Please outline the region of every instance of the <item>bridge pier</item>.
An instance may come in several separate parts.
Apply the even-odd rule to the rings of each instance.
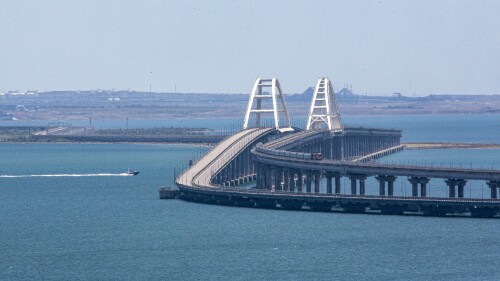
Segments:
[[[340,173],[336,173],[334,174],[335,182],[335,192],[336,194],[340,194],[341,192],[341,181],[340,183],[341,178],[341,174]]]
[[[319,193],[320,191],[320,186],[321,172],[315,172],[314,175],[314,189],[315,193]]]
[[[257,171],[257,189],[264,189],[266,185],[264,180],[265,176],[263,167],[264,165],[259,163],[255,163],[255,168]]]
[[[286,167],[283,171],[283,191],[289,191],[289,171]]]
[[[364,195],[365,193],[365,181],[367,177],[367,175],[357,174],[351,174],[347,176],[350,178],[351,182],[351,193],[352,195],[356,195],[357,193],[357,182],[359,179],[359,193],[360,195]]]
[[[450,179],[452,178],[445,180],[445,182],[448,186],[449,188],[449,196],[450,198],[454,198],[458,195],[458,198],[463,198],[464,196],[464,188],[467,181],[463,179]],[[455,189],[456,186],[458,190],[458,194],[456,192],[456,187]]]
[[[467,181],[463,179],[459,179],[457,183],[458,195],[459,198],[464,198],[464,188],[467,182]]]
[[[335,192],[336,194],[340,194],[340,182],[341,174],[339,173],[327,172],[326,171],[325,176],[327,180],[327,194],[332,194],[333,190],[333,177],[335,180]]]
[[[282,169],[278,167],[274,167],[275,174],[274,172],[275,178],[275,183],[274,187],[276,191],[283,191],[282,182],[283,175],[283,171]]]
[[[396,178],[397,177],[393,177],[393,180],[390,180],[388,183],[388,196],[393,196],[394,194],[394,182]]]
[[[306,171],[306,191],[307,193],[311,193],[312,189],[312,185],[313,175],[312,171]]]
[[[263,167],[265,165],[261,164],[260,164],[257,170],[257,179],[258,183],[257,188],[260,189],[265,189],[266,187],[266,183],[265,178],[266,180],[266,174]]]
[[[500,181],[488,181],[487,184],[491,190],[491,198],[494,199],[498,199],[497,187],[498,189],[500,186]]]
[[[300,193],[304,192],[303,191],[303,182],[304,184],[303,177],[303,173],[302,171],[298,171],[297,174],[297,185],[296,183],[299,194]]]
[[[291,192],[295,192],[296,186],[295,175],[296,177],[296,170],[290,169],[289,172],[289,179],[288,177],[289,183],[289,191]]]
[[[379,175],[375,177],[379,182],[379,195],[384,196],[386,195],[385,189],[386,183],[387,181],[387,187],[388,185],[387,191],[387,195],[389,196],[393,196],[394,194],[394,182],[396,178],[395,176],[387,175]]]
[[[418,188],[420,183],[420,196],[422,197],[426,197],[427,195],[427,190],[426,185],[429,181],[431,179],[424,177],[409,177],[408,180],[412,185],[412,196],[414,197],[418,197]]]
[[[325,172],[325,176],[327,180],[327,194],[332,194],[332,182],[333,174],[331,172],[327,172],[326,174]]]

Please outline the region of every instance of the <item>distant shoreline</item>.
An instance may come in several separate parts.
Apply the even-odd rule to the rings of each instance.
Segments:
[[[211,147],[215,145],[215,143],[179,142],[158,141],[158,142],[143,141],[137,140],[139,141],[73,141],[69,140],[65,141],[32,141],[20,140],[18,141],[12,140],[0,141],[0,145],[3,144],[128,144],[151,145],[189,145],[196,146]],[[407,142],[401,144],[404,145],[404,149],[411,150],[419,150],[442,149],[500,149],[500,144],[469,143],[436,142]]]
[[[440,142],[410,142],[404,143],[405,149],[414,149],[418,150],[425,149],[500,149],[500,144],[494,144],[472,143],[462,143]]]

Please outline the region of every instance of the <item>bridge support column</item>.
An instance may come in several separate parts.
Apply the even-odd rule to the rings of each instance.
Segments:
[[[308,171],[307,173],[306,171],[306,191],[307,193],[311,193],[312,189],[312,182],[313,178],[312,180],[313,175],[312,172]]]
[[[288,182],[289,180],[288,187],[290,188],[289,190],[290,192],[294,192],[297,185],[295,180],[295,176],[296,172],[295,170],[290,170],[288,177]]]
[[[332,192],[332,180],[333,174],[331,172],[327,172],[325,175],[325,176],[327,180],[327,194],[331,194]]]
[[[421,197],[427,197],[427,188],[426,186],[430,179],[428,178],[420,178],[420,186],[421,194],[420,192]]]
[[[412,186],[412,195],[413,197],[417,197],[418,195],[418,178],[411,178],[407,179],[409,180]]]
[[[356,174],[350,174],[349,177],[351,181],[351,193],[352,195],[356,195],[357,193],[357,182],[359,179],[359,191],[360,195],[364,195],[365,193],[365,181],[367,176],[366,175]]]
[[[498,199],[497,188],[500,187],[500,181],[488,181],[487,184],[491,190],[491,198],[494,199]]]
[[[449,196],[450,198],[454,198],[456,195],[455,189],[457,182],[457,180],[455,179],[448,179],[444,182],[448,185],[449,189]]]
[[[274,172],[275,170],[274,176],[275,174],[274,189],[277,191],[282,191],[283,189],[282,185],[283,171],[281,168],[277,167],[276,166]]]
[[[394,196],[394,182],[396,178],[396,177],[393,176],[389,176],[388,183],[388,196]]]
[[[412,196],[414,197],[418,197],[418,188],[420,183],[420,196],[422,197],[426,197],[427,195],[427,190],[426,185],[429,181],[431,179],[424,177],[409,177],[408,180],[412,185]]]
[[[379,175],[375,177],[379,182],[379,195],[381,196],[385,196],[385,184],[387,180],[387,176],[383,175]]]
[[[377,176],[377,178],[379,181],[379,195],[384,196],[385,196],[385,181],[380,179]]]
[[[320,191],[320,186],[321,172],[315,172],[314,175],[314,191],[315,193],[319,193]]]
[[[257,181],[256,188],[259,189],[263,189],[265,185],[263,180],[264,176],[262,166],[264,166],[259,163],[255,163],[256,167],[255,168],[257,172]]]
[[[351,178],[350,176],[351,184],[351,193],[352,195],[356,195],[357,193],[357,179],[355,178]]]
[[[261,185],[259,177],[260,172],[258,168],[256,167],[255,166],[256,170],[256,187],[254,188],[259,189],[261,188],[260,184]]]
[[[297,174],[297,188],[299,193],[302,193],[303,191],[303,172],[301,171],[300,170]]]
[[[265,189],[269,190],[273,190],[272,175],[272,167],[270,166],[264,166],[265,174]]]
[[[464,188],[467,182],[466,180],[462,179],[458,179],[457,182],[458,198],[464,198]]]
[[[288,169],[284,169],[283,174],[283,191],[289,191],[289,175],[290,173]]]
[[[335,192],[336,194],[340,194],[341,192],[341,175],[340,173],[337,173],[334,175],[335,179]]]
[[[363,179],[359,179],[360,191],[360,195],[365,195],[365,178]]]

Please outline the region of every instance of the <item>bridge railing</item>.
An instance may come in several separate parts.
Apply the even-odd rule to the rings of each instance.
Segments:
[[[302,131],[279,139],[265,144],[266,147],[271,148],[277,149],[296,143],[297,140],[308,141],[311,136],[315,136],[323,132],[321,131]]]
[[[240,137],[228,146],[224,152],[220,154],[209,162],[203,169],[193,176],[193,184],[198,186],[200,177],[207,181],[206,183],[210,183],[213,177],[228,165],[232,161],[240,154],[238,153],[249,147],[253,143],[252,141],[261,137],[275,129],[269,128],[263,128],[244,135]],[[204,185],[200,185],[200,187],[204,187]],[[206,173],[209,171],[208,175]]]
[[[284,150],[279,150],[275,149],[267,148],[261,145],[262,146],[256,146],[255,151],[266,154],[275,156],[292,158],[297,159],[311,159],[311,153],[295,152],[288,151]]]

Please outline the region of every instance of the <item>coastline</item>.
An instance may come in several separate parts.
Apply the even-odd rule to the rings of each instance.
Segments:
[[[179,141],[175,142],[161,141],[140,141],[142,140],[134,141],[73,141],[69,140],[65,141],[28,141],[24,140],[20,141],[12,140],[0,141],[0,144],[129,144],[152,145],[187,145],[207,147],[212,147],[217,143],[199,142],[201,143],[193,142],[185,142]],[[500,149],[500,144],[482,143],[464,143],[442,142],[403,142],[404,149],[413,150],[440,149]]]
[[[462,143],[440,142],[409,142],[405,143],[401,143],[405,146],[405,149],[419,150],[426,149],[500,149],[500,144],[494,144],[472,143]]]

